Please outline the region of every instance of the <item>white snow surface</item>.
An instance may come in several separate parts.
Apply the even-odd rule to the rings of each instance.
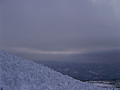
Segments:
[[[8,53],[2,50],[0,50],[0,90],[111,90],[109,89],[101,88],[93,85],[89,83],[84,82],[77,80],[74,79],[66,75],[62,75],[62,74],[51,69],[43,65],[35,63],[35,62],[28,60],[23,59],[14,55]]]

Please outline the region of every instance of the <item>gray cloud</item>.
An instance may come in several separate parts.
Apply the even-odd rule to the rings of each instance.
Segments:
[[[0,38],[2,47],[1,48],[9,51],[29,54],[29,50],[33,53],[41,54],[46,53],[51,55],[51,53],[64,54],[72,52],[72,54],[76,54],[81,53],[81,51],[85,53],[92,52],[98,52],[106,50],[116,50],[120,49],[120,17],[120,1],[118,0],[85,0],[31,0],[4,0],[1,7],[2,9],[1,13],[2,21],[1,25],[2,27],[1,34]],[[22,51],[21,50],[20,48],[28,48]]]
[[[1,8],[1,4],[2,2],[0,0],[0,33],[2,29],[1,27],[2,27],[1,23],[2,23],[1,19],[2,19],[1,15],[2,13]],[[0,49],[1,47],[1,38],[0,40]],[[0,34],[0,39],[1,37],[1,32]]]
[[[63,50],[65,51],[47,51],[43,50],[45,51],[41,50],[34,49],[22,47],[17,47],[19,48],[13,48],[10,50],[14,50],[16,52],[23,53],[21,52],[32,54],[39,54],[37,55],[42,54],[47,55],[45,54],[54,55],[65,55],[78,54],[85,52],[81,50],[82,51],[75,50],[71,50],[67,51]]]

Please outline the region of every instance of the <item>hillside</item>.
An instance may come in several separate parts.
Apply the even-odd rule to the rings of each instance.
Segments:
[[[29,60],[25,60],[21,58],[14,55],[8,53],[2,50],[0,50],[0,90],[108,90],[108,89],[97,87],[91,84],[79,81],[80,80],[76,80],[66,75],[62,75],[62,74],[51,69],[43,65],[35,63],[35,62]]]
[[[66,74],[76,79],[85,81],[86,80],[107,80],[120,79],[120,63],[112,63],[108,64],[110,63],[105,64],[101,63],[88,63],[70,62],[71,61],[67,62],[49,61],[42,61],[36,60],[37,63],[44,64],[44,65],[49,67],[57,71],[62,73],[62,74],[66,75]]]

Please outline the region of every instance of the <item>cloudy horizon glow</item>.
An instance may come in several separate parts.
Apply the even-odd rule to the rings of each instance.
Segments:
[[[38,58],[36,59],[40,59],[39,55],[40,56],[45,55],[54,55],[54,59],[56,58],[57,61],[56,55],[61,55],[59,56],[64,57],[64,55],[69,55],[68,60],[72,56],[81,61],[81,59],[74,56],[78,55],[95,53],[99,52],[112,51],[120,50],[120,1],[118,0],[73,0],[50,0],[52,1],[46,0],[14,0],[8,1],[10,0],[5,0],[0,2],[1,5],[0,8],[1,9],[0,14],[1,19],[0,20],[0,49],[4,49],[4,50],[16,53],[22,54],[24,58],[25,56],[29,57],[30,56],[35,57],[34,55],[36,54]],[[62,58],[63,60],[67,58],[63,58]],[[90,61],[92,58],[91,56]],[[119,57],[118,60],[116,61],[119,61]]]

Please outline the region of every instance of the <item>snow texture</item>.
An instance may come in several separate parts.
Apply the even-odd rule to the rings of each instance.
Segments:
[[[35,62],[28,60],[23,59],[14,55],[8,53],[2,50],[0,50],[0,90],[111,90],[109,89],[101,88],[93,85],[89,83],[78,81],[80,80],[76,80],[66,75],[62,75],[62,74],[51,69],[43,65],[35,63]]]

